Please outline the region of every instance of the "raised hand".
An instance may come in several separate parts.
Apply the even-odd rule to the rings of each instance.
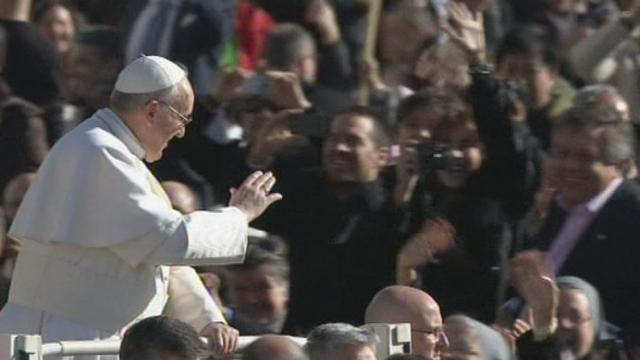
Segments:
[[[449,22],[442,25],[442,30],[446,32],[451,38],[469,53],[472,62],[484,61],[486,56],[486,44],[482,13],[478,12],[472,13],[468,6],[462,2],[454,1],[450,1],[447,7],[450,17]]]
[[[251,136],[251,144],[247,158],[247,162],[255,168],[268,168],[279,154],[287,149],[304,144],[307,139],[303,136],[292,132],[289,125],[291,116],[303,114],[303,110],[283,110],[269,118],[264,120],[258,127],[255,132],[255,136]]]
[[[530,310],[530,322],[533,328],[541,328],[548,327],[553,321],[555,317],[559,299],[559,291],[555,283],[552,279],[545,263],[545,253],[538,251],[527,251],[516,256],[512,262],[512,269],[511,273],[512,281],[520,294],[525,300]]]
[[[328,4],[326,0],[311,0],[308,4],[305,10],[305,20],[308,24],[312,25],[317,29],[320,36],[320,40],[322,44],[327,45],[338,42],[341,36],[334,9]]]
[[[256,218],[264,212],[268,206],[277,201],[282,199],[282,195],[278,193],[269,193],[277,181],[271,172],[264,173],[257,171],[247,177],[247,178],[238,189],[232,189],[232,193],[229,205],[237,208],[245,214],[249,222]]]

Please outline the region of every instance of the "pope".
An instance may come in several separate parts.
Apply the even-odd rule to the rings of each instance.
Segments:
[[[9,236],[23,243],[10,288],[9,302],[0,314],[0,333],[41,334],[44,341],[109,339],[120,338],[128,326],[140,319],[161,314],[172,316],[192,325],[203,336],[208,336],[217,354],[227,354],[236,348],[238,332],[226,325],[221,312],[189,265],[221,265],[242,262],[246,248],[248,224],[274,202],[283,198],[280,194],[270,192],[276,181],[271,173],[254,172],[233,192],[228,207],[213,211],[198,211],[184,215],[172,209],[168,198],[143,161],[158,161],[171,138],[184,136],[193,108],[194,94],[185,72],[170,60],[155,56],[142,56],[121,70],[111,95],[109,108],[101,109],[65,136],[54,146],[38,172],[35,181],[27,193],[10,229]]]

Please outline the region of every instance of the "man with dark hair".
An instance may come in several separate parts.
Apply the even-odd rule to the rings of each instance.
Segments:
[[[120,348],[119,355],[121,360],[169,360],[173,359],[190,360],[203,360],[208,358],[211,353],[206,345],[199,337],[197,332],[190,326],[182,321],[164,316],[156,316],[142,320],[134,325],[125,332]]]
[[[297,74],[301,80],[310,83],[315,82],[316,78],[317,63],[316,56],[316,46],[313,37],[302,26],[292,23],[284,23],[276,26],[270,33],[267,39],[264,57],[268,67],[283,71],[289,71]]]
[[[346,47],[341,38],[332,8],[325,1],[317,1],[319,8],[309,16],[317,26],[320,38],[317,43],[308,31],[301,26],[293,23],[282,23],[275,26],[267,38],[264,57],[267,69],[282,71],[293,72],[300,78],[307,96],[317,108],[329,113],[333,113],[351,103],[352,98],[349,92],[354,86],[354,77],[349,55]]]
[[[289,242],[291,271],[291,293],[290,316],[304,332],[316,325],[332,321],[339,321],[357,324],[362,322],[365,307],[372,296],[380,289],[393,283],[394,260],[397,249],[391,234],[394,228],[388,192],[383,185],[383,171],[387,163],[388,139],[383,124],[366,108],[354,107],[344,110],[333,117],[323,144],[322,157],[322,168],[302,171],[280,172],[281,190],[289,200],[274,208],[273,213],[260,224],[265,230],[284,237]]]
[[[525,94],[527,111],[526,120],[534,135],[538,138],[545,149],[549,146],[552,121],[560,116],[571,104],[575,91],[571,85],[559,75],[560,60],[557,54],[558,50],[554,48],[539,30],[538,28],[515,28],[503,38],[497,53],[497,71],[500,76],[521,85]]]
[[[557,194],[550,208],[544,224],[532,245],[545,253],[533,252],[518,255],[520,259],[539,259],[541,268],[549,274],[578,276],[593,284],[600,292],[607,318],[622,330],[622,337],[627,347],[637,352],[640,347],[640,314],[637,310],[637,305],[640,301],[640,282],[636,274],[640,273],[636,256],[640,250],[637,239],[637,220],[640,216],[640,190],[636,184],[623,178],[624,171],[634,157],[634,135],[629,123],[611,120],[618,117],[613,108],[594,109],[586,106],[570,108],[554,128],[549,167],[552,182],[557,190]]]
[[[274,236],[265,235],[264,237],[250,236],[245,259],[242,264],[228,266],[227,288],[232,311],[228,316],[230,325],[237,329],[241,335],[255,335],[273,333],[291,333],[292,329],[286,327],[286,322],[289,298],[289,265],[286,258],[286,246],[281,239]]]

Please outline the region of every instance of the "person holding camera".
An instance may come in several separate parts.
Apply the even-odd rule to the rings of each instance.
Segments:
[[[194,170],[213,186],[214,204],[224,204],[230,195],[228,189],[256,168],[262,170],[269,169],[276,170],[293,165],[297,166],[304,162],[318,162],[315,152],[308,152],[306,139],[291,131],[289,124],[294,116],[305,113],[311,105],[303,93],[300,79],[295,73],[269,70],[259,73],[255,73],[240,69],[221,71],[210,94],[219,105],[216,115],[212,122],[195,124],[200,126],[185,147],[184,155]]]
[[[492,321],[501,296],[505,267],[515,240],[517,225],[526,214],[528,199],[532,197],[536,188],[522,185],[537,175],[535,164],[536,145],[524,124],[507,121],[486,123],[474,117],[468,104],[455,92],[428,91],[407,99],[400,109],[416,101],[417,97],[425,96],[428,106],[415,116],[422,116],[422,121],[414,121],[411,116],[399,120],[398,138],[402,146],[398,162],[395,203],[406,214],[401,235],[407,240],[397,256],[396,281],[401,284],[414,284],[420,281],[423,288],[437,298],[445,315],[455,312],[463,312],[484,321]],[[408,132],[421,134],[422,138],[411,137],[412,146],[406,146]]]

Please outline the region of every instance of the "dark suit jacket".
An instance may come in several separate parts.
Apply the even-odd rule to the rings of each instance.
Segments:
[[[580,277],[594,285],[599,291],[605,309],[606,319],[622,329],[622,338],[628,346],[640,346],[640,262],[638,258],[640,250],[640,187],[635,183],[625,180],[612,195],[583,234],[559,271],[558,275],[571,275]],[[535,241],[535,247],[546,251],[560,230],[565,219],[564,211],[554,202],[545,223]]]

